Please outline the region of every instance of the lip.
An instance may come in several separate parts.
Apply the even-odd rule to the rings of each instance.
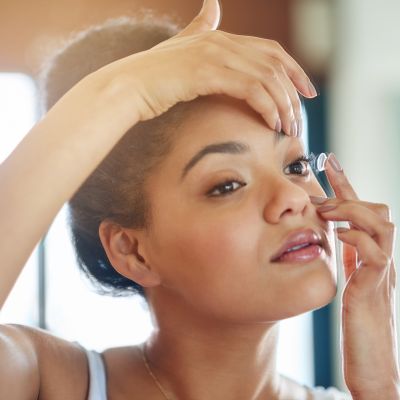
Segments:
[[[325,244],[323,238],[316,231],[311,228],[302,229],[295,231],[291,233],[286,237],[283,245],[279,249],[271,258],[271,262],[276,262],[282,255],[286,251],[290,248],[299,245],[308,243],[312,244],[316,244],[320,246],[325,249]]]

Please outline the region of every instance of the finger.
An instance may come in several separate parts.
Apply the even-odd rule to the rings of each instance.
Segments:
[[[275,103],[278,111],[283,130],[290,136],[296,136],[297,132],[297,121],[291,97],[285,84],[282,80],[282,74],[279,70],[280,66],[273,66],[278,62],[271,61],[265,65],[257,61],[257,54],[254,54],[254,51],[249,51],[242,46],[238,49],[237,44],[232,48],[232,44],[229,40],[224,49],[231,50],[232,56],[225,59],[224,65],[228,68],[246,73],[257,78],[264,86]],[[301,102],[298,99],[297,108]],[[221,41],[225,40],[221,36]],[[237,48],[240,53],[236,53]],[[293,89],[292,92],[297,92]],[[290,82],[292,88],[294,87]]]
[[[346,243],[343,243],[343,250],[342,257],[346,282],[352,274],[357,268],[357,253],[356,249],[352,246]]]
[[[260,50],[270,57],[271,56],[277,59],[283,64],[288,76],[303,96],[312,98],[318,95],[316,90],[309,77],[297,62],[285,50],[278,42],[271,40],[249,36],[227,33],[236,43],[240,43],[246,46],[250,46]]]
[[[207,86],[203,86],[199,91],[199,95],[222,94],[226,94],[229,96],[244,100],[257,112],[265,119],[270,129],[275,130],[276,125],[279,115],[276,105],[270,94],[266,90],[262,82],[246,73],[221,66],[209,65],[207,71],[201,71],[206,74]]]
[[[277,63],[279,64],[277,70],[280,79],[288,94],[293,111],[296,122],[297,129],[297,137],[301,137],[303,130],[303,118],[302,113],[301,102],[297,91],[292,82],[289,78],[287,74],[282,65],[283,64]]]
[[[358,200],[358,203],[363,206],[368,208],[387,221],[391,221],[392,220],[391,215],[391,211],[389,207],[385,204],[381,203],[375,203]],[[318,205],[326,204],[330,204],[332,199],[333,200],[337,198],[333,198],[318,196],[313,196],[309,195],[310,199],[313,204]]]
[[[374,240],[377,244],[387,255],[392,256],[394,244],[395,227],[394,224],[385,220],[368,208],[360,205],[358,201],[339,201],[332,198],[332,204],[327,204],[317,207],[317,211],[324,218],[335,221],[347,221],[351,222],[351,226],[356,228],[358,230],[363,231]],[[334,209],[326,209],[331,205],[335,207]]]
[[[356,248],[358,259],[362,266],[386,270],[390,265],[391,257],[383,251],[373,239],[365,232],[352,229],[344,231],[338,228],[338,238],[342,241]]]
[[[328,157],[327,161],[325,165],[325,172],[329,182],[337,198],[345,200],[358,199],[358,197],[354,189],[350,183],[343,170],[339,162],[333,153],[330,153]]]
[[[222,17],[222,12],[220,2],[217,0],[204,0],[203,5],[199,13],[182,31],[178,33],[175,37],[186,36],[211,30],[216,30],[220,24]]]
[[[391,261],[390,268],[390,284],[393,289],[395,289],[396,285],[396,271],[394,263],[394,262],[393,258]]]

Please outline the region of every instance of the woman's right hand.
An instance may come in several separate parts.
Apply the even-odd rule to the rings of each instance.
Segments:
[[[134,54],[109,65],[103,69],[103,77],[96,73],[92,77],[112,81],[112,91],[130,90],[133,86],[138,96],[137,112],[139,120],[143,121],[151,119],[163,113],[175,104],[182,101],[189,101],[201,95],[224,94],[244,100],[264,118],[271,129],[279,131],[283,130],[289,135],[300,134],[302,125],[301,106],[297,90],[306,97],[316,97],[316,91],[302,68],[283,49],[277,42],[255,37],[236,35],[216,30],[220,22],[221,9],[218,0],[204,0],[203,6],[200,12],[187,27],[175,36],[145,51]]]

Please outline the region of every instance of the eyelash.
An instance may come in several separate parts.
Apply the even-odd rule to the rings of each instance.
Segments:
[[[215,186],[209,191],[208,190],[207,196],[212,197],[223,197],[229,195],[233,193],[241,187],[246,186],[246,183],[235,178],[227,178],[221,183]],[[312,163],[314,163],[316,157],[312,152],[309,156],[304,154],[298,158],[288,165],[285,169],[295,164],[305,162],[306,164],[306,174],[294,174],[303,177],[308,177],[310,174],[310,168]],[[219,189],[223,188],[227,185],[234,183],[239,183],[240,186],[236,189],[227,191],[227,192],[216,195],[212,193]]]

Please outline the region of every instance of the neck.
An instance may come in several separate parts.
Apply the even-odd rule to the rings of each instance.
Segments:
[[[207,320],[196,315],[180,315],[179,310],[172,313],[152,314],[156,323],[156,328],[146,344],[146,353],[151,369],[168,395],[169,399],[179,399],[202,400],[210,398],[238,400],[247,399],[251,400],[268,399],[274,400],[280,398],[281,378],[276,369],[276,355],[278,340],[279,327],[277,323],[242,324],[224,323]]]

